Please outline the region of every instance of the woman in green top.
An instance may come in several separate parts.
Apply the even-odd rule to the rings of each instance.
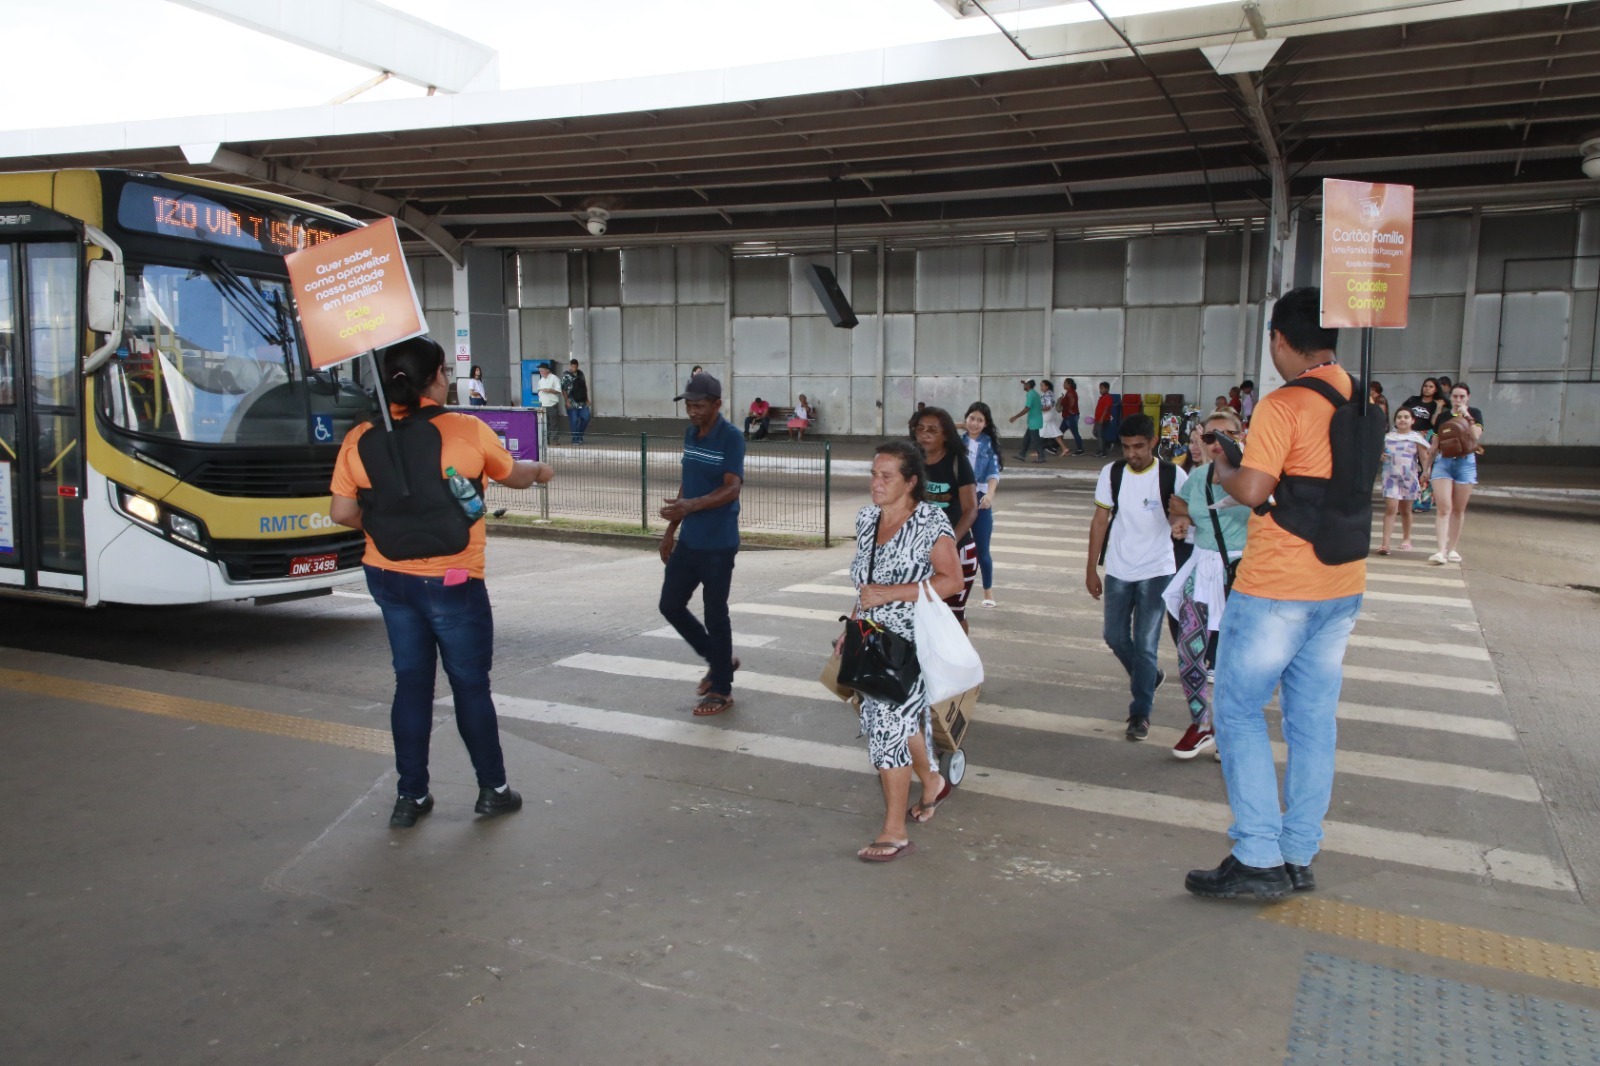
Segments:
[[[1195,551],[1174,576],[1163,595],[1168,611],[1177,620],[1180,678],[1193,721],[1172,751],[1178,759],[1191,759],[1215,743],[1212,722],[1212,682],[1218,631],[1232,577],[1232,568],[1243,553],[1250,510],[1234,502],[1215,481],[1213,461],[1194,469],[1170,502],[1169,514],[1173,538],[1191,540]],[[1220,430],[1237,438],[1241,431],[1240,417],[1231,410],[1218,410],[1206,418],[1201,431],[1201,443],[1212,461],[1221,451],[1216,433]]]

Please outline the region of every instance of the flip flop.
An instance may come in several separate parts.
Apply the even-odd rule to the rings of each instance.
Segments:
[[[694,716],[700,717],[713,716],[725,712],[733,706],[734,702],[732,697],[714,693],[709,693],[703,696],[693,711]]]
[[[697,688],[697,695],[704,696],[710,692],[710,687],[712,683],[712,677],[709,670],[700,681]],[[733,669],[736,673],[742,664],[736,656],[732,662]]]
[[[1390,549],[1381,547],[1376,550],[1376,554],[1382,556],[1390,556]]]
[[[908,840],[900,844],[884,841],[873,841],[857,852],[857,858],[864,862],[881,863],[891,862],[903,855],[908,855],[914,853],[916,849],[915,845],[912,841]],[[867,853],[874,848],[888,848],[893,849],[888,855],[874,855]]]
[[[918,824],[925,824],[931,820],[939,807],[951,794],[953,787],[949,780],[945,779],[943,787],[931,803],[920,801],[907,810],[907,816]]]

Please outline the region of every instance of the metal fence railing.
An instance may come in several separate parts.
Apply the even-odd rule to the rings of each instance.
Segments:
[[[658,513],[664,499],[677,493],[681,472],[683,437],[587,433],[583,445],[555,444],[544,447],[543,457],[558,470],[551,485],[522,492],[490,483],[486,497],[490,510],[530,517],[627,523],[643,530],[666,528]],[[820,537],[825,547],[831,543],[831,446],[829,442],[753,441],[747,450],[739,522],[742,531]]]

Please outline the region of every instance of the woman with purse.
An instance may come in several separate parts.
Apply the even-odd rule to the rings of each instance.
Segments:
[[[1192,533],[1194,550],[1172,578],[1162,596],[1168,611],[1177,624],[1176,640],[1181,680],[1192,723],[1171,751],[1176,759],[1190,760],[1215,743],[1212,721],[1212,684],[1219,627],[1232,581],[1232,572],[1245,547],[1249,509],[1235,503],[1215,480],[1215,467],[1210,461],[1194,470],[1170,501],[1169,518],[1174,539],[1184,539]],[[1214,411],[1197,429],[1202,448],[1211,460],[1222,452],[1217,430],[1239,437],[1243,422],[1231,409]]]
[[[1437,511],[1436,530],[1438,551],[1429,557],[1430,564],[1460,563],[1462,559],[1456,549],[1472,487],[1477,481],[1476,457],[1484,426],[1481,411],[1469,405],[1470,390],[1466,382],[1454,384],[1450,391],[1451,408],[1447,418],[1435,427],[1434,454],[1431,477]]]
[[[852,579],[858,590],[857,604],[848,624],[852,627],[879,626],[904,646],[915,641],[914,607],[923,582],[930,582],[936,595],[947,598],[960,591],[963,579],[952,530],[943,512],[925,499],[926,476],[921,453],[910,442],[890,441],[877,446],[871,470],[871,503],[858,513]],[[927,823],[951,790],[933,762],[932,716],[919,668],[913,680],[902,676],[900,691],[884,690],[861,699],[861,729],[868,739],[871,764],[878,771],[886,806],[882,829],[856,856],[865,862],[889,862],[916,849],[907,836],[906,820]],[[855,665],[848,660],[860,641],[847,642],[842,634],[834,648],[845,657],[841,675],[849,674]],[[921,784],[921,801],[907,808],[913,771]]]

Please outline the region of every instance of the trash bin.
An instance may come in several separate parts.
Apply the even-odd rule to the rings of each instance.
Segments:
[[[1143,412],[1150,417],[1155,424],[1160,425],[1162,410],[1163,394],[1150,393],[1143,395]]]

